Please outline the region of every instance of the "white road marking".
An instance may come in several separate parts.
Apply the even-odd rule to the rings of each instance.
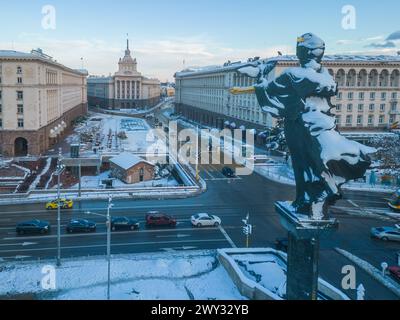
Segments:
[[[219,229],[226,239],[230,244],[232,247],[233,248],[237,248],[237,247],[230,237],[222,226],[220,224]]]
[[[4,246],[20,246],[24,247],[36,245],[39,243],[29,242],[25,242],[23,243],[18,243],[8,244],[4,244],[0,245],[3,247]]]
[[[156,236],[156,238],[179,238],[177,239],[182,238],[191,237],[191,235],[179,234],[177,235],[172,235],[160,236]]]
[[[350,204],[357,208],[360,208],[360,206],[353,201],[351,200],[347,200]]]
[[[145,233],[154,233],[177,232],[183,232],[188,231],[197,232],[217,230],[217,229],[212,227],[208,228],[196,228],[190,227],[192,228],[172,229],[168,229],[148,230],[134,231],[118,232],[114,232],[111,234],[116,235],[136,234]],[[58,237],[57,235],[51,235],[47,236],[43,236],[19,237],[15,237],[3,238],[4,241],[23,240],[53,239]],[[92,233],[70,234],[62,234],[60,238],[88,237],[105,236],[108,234],[105,232],[101,233]],[[240,227],[225,227],[231,229],[239,228]],[[0,247],[3,245],[1,243]]]
[[[202,204],[183,204],[179,205],[152,205],[152,209],[174,208],[197,207],[203,207],[206,205]],[[96,207],[92,208],[82,206],[81,210],[77,210],[78,208],[72,211],[71,210],[65,211],[63,213],[67,212],[68,213],[74,214],[78,212],[93,211],[98,211],[102,210],[104,211],[106,210],[105,206],[101,207]],[[6,214],[24,214],[24,215],[32,213],[32,214],[41,213],[50,213],[49,211],[45,210],[33,210],[29,211],[7,211],[3,213]],[[133,211],[137,209],[149,209],[149,205],[141,206],[135,206],[133,209],[132,206],[126,207],[119,207],[117,203],[113,208],[113,210],[133,210]],[[56,217],[57,212],[53,212],[55,217]]]
[[[191,240],[186,240],[164,241],[142,242],[121,243],[113,244],[112,243],[111,247],[136,246],[151,245],[181,243],[196,243],[219,242],[225,242],[228,240],[224,238],[225,239],[213,239]],[[99,248],[106,247],[106,244],[101,244],[97,245],[77,246],[71,246],[61,247],[62,250],[71,249],[78,249]],[[25,249],[19,250],[19,252],[31,252],[44,251],[57,250],[57,247],[49,247],[45,248]],[[15,250],[0,250],[0,253],[6,253],[15,252]]]

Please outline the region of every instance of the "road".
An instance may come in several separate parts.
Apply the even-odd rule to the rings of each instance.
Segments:
[[[242,247],[246,244],[242,232],[242,220],[249,211],[251,221],[254,226],[254,233],[251,238],[251,247],[272,247],[276,238],[285,237],[286,233],[281,226],[273,205],[275,201],[291,199],[294,195],[294,188],[272,182],[256,174],[235,179],[227,179],[220,172],[222,166],[206,165],[200,167],[202,176],[208,182],[208,191],[199,197],[185,199],[149,201],[115,200],[111,215],[135,217],[141,221],[141,231],[129,232],[116,232],[112,234],[112,254],[161,251],[224,248],[233,246]],[[56,212],[44,210],[43,204],[31,204],[27,205],[13,205],[1,207],[0,222],[0,258],[8,261],[19,259],[54,258],[56,254]],[[340,221],[340,230],[328,239],[322,239],[320,261],[322,277],[336,286],[340,286],[342,277],[341,272],[343,266],[351,263],[333,250],[338,246],[370,262],[378,267],[383,260],[391,264],[396,264],[396,252],[400,250],[399,244],[374,241],[369,236],[370,227],[387,225],[392,223],[374,219],[349,216],[342,211],[334,209],[333,213]],[[86,211],[106,214],[106,201],[88,201],[76,204],[73,210],[62,211],[62,257],[102,255],[106,253],[106,226],[103,217],[85,215]],[[15,236],[15,226],[17,222],[35,218],[48,220],[53,228],[51,234],[46,236]],[[337,207],[367,206],[384,207],[386,194],[347,192],[347,199],[338,203]],[[143,227],[145,213],[150,210],[159,210],[175,216],[178,220],[177,228],[157,229],[147,229]],[[398,299],[393,294],[367,275],[361,270],[357,269],[357,283],[363,283],[367,290],[367,299]],[[96,234],[76,234],[70,235],[65,233],[65,225],[72,218],[86,218],[98,222],[98,230]],[[199,229],[191,227],[189,219],[192,213],[208,212],[221,216],[223,223],[222,228],[205,228]],[[349,295],[354,298],[356,293],[350,290]]]
[[[249,212],[251,222],[254,227],[250,243],[250,247],[273,247],[276,239],[287,236],[274,209],[274,202],[293,199],[295,191],[293,187],[272,182],[257,174],[228,179],[221,173],[222,165],[200,165],[200,175],[207,183],[209,191],[195,198],[169,200],[114,200],[114,206],[111,211],[112,215],[134,217],[141,222],[141,230],[132,232],[113,232],[112,237],[112,253],[169,252],[200,249],[213,249],[245,246],[245,237],[242,232],[242,221]],[[334,250],[339,247],[354,254],[378,267],[384,260],[390,265],[396,265],[396,254],[400,249],[399,243],[386,243],[370,239],[370,228],[378,226],[394,225],[395,221],[349,215],[367,210],[385,210],[388,194],[346,191],[344,200],[339,201],[332,211],[332,215],[339,219],[340,229],[330,237],[322,239],[320,255],[320,276],[335,286],[341,287],[342,275],[342,268],[352,263]],[[54,259],[56,255],[56,212],[44,210],[44,203],[22,205],[0,206],[0,259],[7,261],[44,258]],[[105,218],[84,214],[88,211],[101,214],[106,214],[107,202],[102,200],[76,202],[74,209],[62,211],[62,258],[95,255],[104,255],[106,251],[106,233]],[[397,296],[366,274],[363,270],[357,268],[357,284],[362,283],[366,289],[366,298],[371,300],[388,299],[398,300]],[[16,236],[15,225],[19,222],[31,219],[40,219],[49,221],[52,226],[51,234],[44,236]],[[158,210],[174,216],[178,221],[176,228],[148,229],[144,228],[144,216],[150,210]],[[99,226],[96,234],[65,234],[65,226],[71,218],[85,218],[95,221]],[[207,212],[220,216],[223,222],[221,228],[192,228],[189,220],[191,215],[200,212]],[[347,294],[353,299],[357,296],[355,290],[348,290]]]

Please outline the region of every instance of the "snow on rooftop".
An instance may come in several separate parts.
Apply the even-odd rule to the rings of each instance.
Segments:
[[[390,55],[325,55],[323,59],[324,62],[373,62],[377,63],[382,62],[396,62],[400,63],[400,55],[396,56]],[[250,60],[248,61],[240,62],[227,63],[223,65],[215,66],[195,67],[191,67],[176,73],[176,76],[183,76],[195,73],[205,73],[223,71],[235,70],[244,67],[248,66],[254,62]],[[260,61],[264,62],[273,61],[292,62],[297,62],[298,58],[294,55],[286,55],[282,56],[273,57],[261,60]]]
[[[144,160],[138,156],[135,155],[131,153],[125,152],[124,152],[115,157],[111,158],[110,161],[111,162],[123,169],[127,170],[140,163],[144,162],[149,164],[152,165],[151,163]]]

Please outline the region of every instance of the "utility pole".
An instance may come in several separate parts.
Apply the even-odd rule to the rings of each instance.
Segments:
[[[252,233],[253,226],[249,223],[249,219],[250,215],[249,212],[244,220],[241,221],[244,223],[243,232],[245,234],[246,238],[246,248],[249,248],[250,244],[250,236]]]
[[[110,272],[111,266],[110,267],[111,259],[111,255],[110,257],[111,251],[111,223],[110,210],[113,206],[112,201],[112,197],[110,196],[109,198],[107,210],[107,253],[108,271],[107,290],[107,300],[110,300],[110,281],[111,276]]]
[[[59,150],[57,165],[57,260],[56,264],[59,268],[61,265],[61,210],[60,191],[60,177],[62,170],[62,163],[61,165],[62,157],[62,150],[60,147]]]

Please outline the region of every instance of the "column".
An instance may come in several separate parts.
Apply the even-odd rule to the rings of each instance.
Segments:
[[[137,100],[137,94],[136,96],[137,86],[137,81],[134,81],[134,99]]]

